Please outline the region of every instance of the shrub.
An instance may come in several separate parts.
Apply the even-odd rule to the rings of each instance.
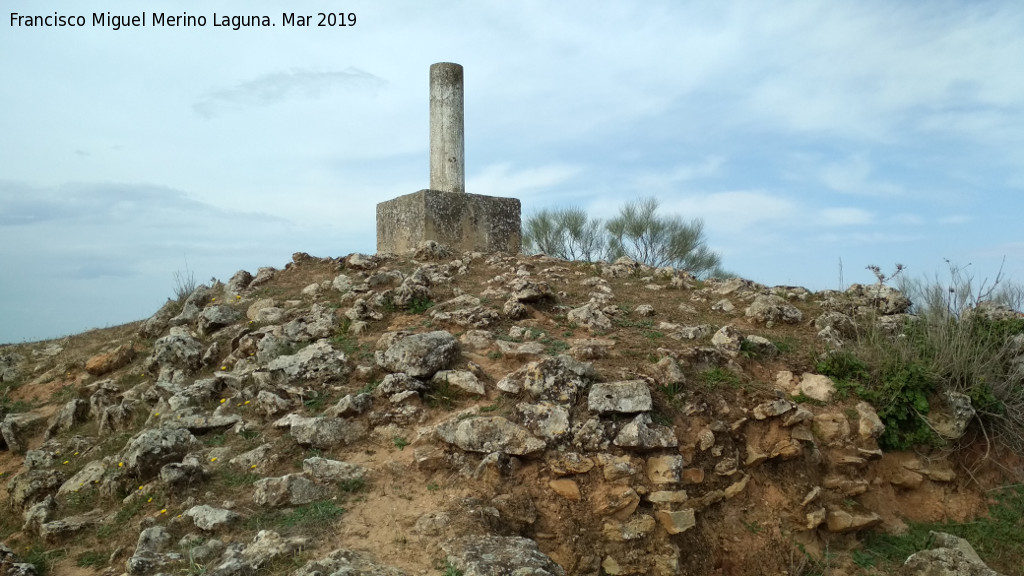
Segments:
[[[583,209],[575,208],[568,208],[559,210],[544,209],[528,218],[523,230],[523,248],[526,253],[540,253],[566,260],[574,260],[593,261],[601,259],[605,256],[607,241],[601,221],[589,218]]]
[[[656,214],[658,203],[654,198],[629,203],[620,209],[619,215],[608,222],[606,226],[609,236],[609,258],[625,256],[653,267],[671,266],[690,271],[696,275],[702,275],[719,267],[721,258],[707,247],[703,234],[703,220],[696,218],[687,223],[677,216],[662,217]]]
[[[623,256],[653,267],[671,266],[687,270],[698,276],[728,277],[734,275],[720,268],[720,256],[708,248],[703,233],[703,221],[696,218],[687,223],[677,216],[662,216],[657,214],[658,202],[652,198],[628,203],[621,208],[618,215],[605,223],[597,219],[589,218],[582,209],[572,208],[554,210],[546,209],[528,217],[523,227],[523,248],[526,253],[539,253],[567,260],[595,261],[601,259],[613,260]]]
[[[950,392],[963,393],[970,398],[978,417],[975,424],[986,439],[998,441],[1013,450],[1024,450],[1024,371],[1020,361],[1024,353],[1024,320],[1011,313],[996,315],[985,313],[981,303],[989,301],[1013,302],[1012,297],[1022,292],[1019,287],[1004,285],[1001,272],[993,283],[976,284],[963,268],[950,264],[949,283],[902,279],[901,286],[912,299],[917,316],[904,323],[894,335],[880,328],[873,317],[861,328],[856,343],[849,349],[831,354],[816,365],[818,371],[836,379],[840,389],[848,389],[874,405],[887,430],[879,442],[884,449],[905,449],[915,444],[941,441],[929,422],[930,403],[942,402]]]

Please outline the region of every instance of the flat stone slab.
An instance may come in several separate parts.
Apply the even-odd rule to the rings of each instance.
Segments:
[[[642,380],[623,381],[593,384],[588,397],[588,409],[599,414],[610,413],[635,413],[648,411],[652,409],[652,397],[646,382]]]

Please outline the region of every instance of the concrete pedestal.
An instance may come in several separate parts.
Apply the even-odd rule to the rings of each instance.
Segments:
[[[502,252],[517,253],[521,252],[521,205],[519,199],[425,189],[378,204],[376,209],[377,229],[377,251],[401,254],[414,250],[420,241],[432,240],[458,251]]]

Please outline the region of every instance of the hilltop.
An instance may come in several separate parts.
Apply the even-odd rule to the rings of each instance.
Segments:
[[[1019,492],[1003,490],[1024,480],[1024,459],[976,430],[969,412],[931,400],[929,425],[958,432],[957,439],[894,450],[878,407],[858,396],[851,384],[821,373],[831,352],[846,348],[864,326],[882,326],[895,339],[911,317],[909,299],[882,283],[819,293],[792,286],[769,287],[741,279],[699,281],[683,270],[650,268],[625,259],[610,263],[569,262],[542,256],[463,253],[427,242],[407,257],[386,254],[320,258],[297,252],[285,267],[236,272],[229,281],[193,287],[145,320],[56,340],[0,346],[0,544],[0,576],[39,574],[511,575],[580,574],[915,574],[957,564],[967,573],[1021,574],[1020,513],[1005,519],[991,511],[1024,502]],[[940,534],[906,566],[881,550],[894,534],[968,525],[999,527],[1002,539],[969,542]]]

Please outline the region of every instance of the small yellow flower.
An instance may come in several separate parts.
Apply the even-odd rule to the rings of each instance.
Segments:
[[[147,499],[147,503],[148,503],[152,502],[153,498],[151,497]]]
[[[226,399],[227,398],[222,398],[221,400],[220,398],[220,402],[221,404],[225,403]]]
[[[124,465],[124,463],[123,462],[119,462],[118,465],[118,467],[123,467]]]
[[[211,302],[216,301],[216,297],[212,297]]]
[[[78,454],[80,453],[76,451],[73,455],[76,456],[80,455]]]
[[[236,300],[240,300],[242,297],[240,295],[236,295]]]
[[[249,405],[250,403],[249,399],[248,401],[247,399],[244,403],[244,405]]]
[[[221,366],[221,370],[224,371],[228,370],[227,369],[227,367],[225,366]],[[223,400],[222,401],[223,403]]]
[[[154,416],[159,417],[160,415],[160,413],[155,411]]]
[[[258,465],[254,464],[252,466],[251,464],[251,469],[254,469],[258,467],[256,466]]]
[[[211,462],[215,462],[217,459],[217,457],[211,457],[210,460]]]
[[[166,507],[165,509],[161,509],[159,513],[161,514],[165,514],[167,511]]]
[[[242,405],[243,404],[240,403],[236,404],[236,407],[241,407]]]
[[[64,461],[63,462],[64,466],[65,465],[69,464],[69,462],[70,461],[66,460]]]
[[[144,489],[144,485],[140,485],[138,489],[139,491],[140,489],[140,491]]]

